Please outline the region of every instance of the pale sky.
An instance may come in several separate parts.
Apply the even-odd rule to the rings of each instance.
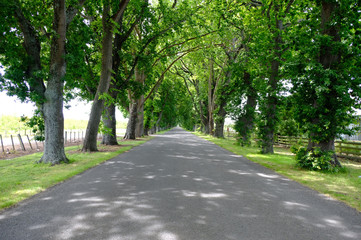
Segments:
[[[22,103],[15,97],[11,97],[7,96],[5,92],[0,92],[0,116],[5,115],[19,116],[25,115],[30,117],[35,109],[34,104],[30,103]],[[68,104],[71,105],[70,109],[63,109],[65,119],[88,120],[91,108],[91,103],[86,103],[85,101],[73,100]],[[118,121],[123,121],[124,119],[121,112],[117,109],[116,113],[116,117]]]

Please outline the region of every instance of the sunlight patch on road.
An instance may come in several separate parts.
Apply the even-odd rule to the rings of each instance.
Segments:
[[[230,170],[227,172],[231,173],[235,173],[241,175],[251,175],[251,173],[250,172],[246,172],[239,170]]]
[[[257,175],[265,178],[271,178],[272,179],[279,178],[279,176],[277,175],[273,175],[261,173],[257,173]]]
[[[104,201],[104,199],[97,197],[90,197],[88,198],[83,198],[75,199],[71,199],[67,201],[68,203],[79,202],[100,202]]]
[[[286,209],[292,209],[290,210],[295,209],[305,210],[309,209],[309,206],[304,204],[299,203],[295,202],[285,201],[283,202]]]
[[[162,232],[160,233],[159,234],[159,240],[176,240],[180,239],[174,234],[169,232]]]
[[[205,193],[194,192],[192,191],[183,190],[182,192],[184,196],[189,197],[199,197],[208,199],[219,198],[223,198],[229,196],[225,194],[217,192]]]

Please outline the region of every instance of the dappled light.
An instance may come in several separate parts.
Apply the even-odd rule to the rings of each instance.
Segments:
[[[14,229],[20,226],[24,230],[17,236],[36,235],[41,232],[37,239],[61,239],[148,240],[195,240],[284,239],[293,239],[294,234],[305,239],[314,239],[315,234],[322,234],[329,239],[343,239],[358,240],[361,233],[361,229],[346,220],[343,216],[328,212],[323,206],[329,204],[332,208],[339,204],[328,200],[320,206],[318,202],[324,200],[313,192],[271,171],[240,157],[235,156],[190,134],[184,135],[182,130],[175,129],[130,152],[113,159],[75,178],[39,195],[39,201],[28,202],[32,212],[44,212],[41,218],[34,218],[31,223],[25,221],[30,216],[21,208],[0,214],[0,220],[7,220],[10,227]],[[186,145],[190,142],[198,142],[198,145]],[[57,202],[57,207],[53,208],[52,202]],[[172,151],[165,151],[164,144]],[[286,230],[278,230],[286,224]],[[308,198],[308,194],[317,198]]]

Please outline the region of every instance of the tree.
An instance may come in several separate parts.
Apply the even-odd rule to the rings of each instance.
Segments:
[[[102,25],[103,29],[102,52],[102,61],[101,74],[94,100],[92,106],[88,124],[86,132],[82,149],[83,152],[92,151],[97,151],[97,138],[99,126],[100,121],[104,105],[104,95],[108,93],[111,78],[113,37],[116,26],[115,23],[119,22],[130,0],[121,0],[118,5],[116,10],[112,16],[111,13],[112,3],[110,0],[106,0],[103,2],[103,6]]]
[[[1,19],[2,33],[4,41],[1,41],[1,62],[6,68],[5,74],[1,79],[3,86],[2,88],[7,90],[9,94],[18,96],[21,101],[31,101],[35,103],[40,111],[44,119],[45,131],[45,138],[44,153],[39,162],[55,164],[68,161],[65,155],[63,133],[64,126],[63,111],[63,98],[64,78],[66,73],[65,50],[65,44],[67,28],[85,1],[79,0],[74,7],[73,4],[66,9],[65,0],[54,0],[50,7],[37,9],[42,5],[35,1],[23,3],[16,1],[11,2],[1,1]],[[40,19],[38,14],[44,11],[49,13],[44,15],[53,17],[46,19]],[[42,49],[42,44],[48,42],[50,49]],[[46,29],[52,29],[52,33],[46,32]],[[52,26],[46,25],[52,22]]]
[[[302,128],[308,135],[310,140],[306,152],[314,152],[317,148],[323,153],[334,151],[334,140],[340,134],[351,134],[349,126],[355,119],[355,109],[360,107],[361,86],[360,71],[360,16],[356,13],[361,11],[357,1],[346,0],[348,1],[311,1],[306,13],[306,19],[299,23],[299,43],[294,54],[295,61],[289,67],[292,78],[294,103],[296,107],[295,115]],[[334,152],[330,164],[334,166],[341,166]]]
[[[102,144],[111,145],[117,145],[116,124],[115,112],[116,104],[121,101],[119,95],[125,94],[126,85],[123,78],[125,74],[122,74],[121,63],[125,59],[122,59],[121,54],[124,45],[138,24],[146,17],[145,10],[148,9],[148,1],[144,1],[139,5],[131,5],[132,8],[134,8],[134,13],[131,15],[137,16],[134,21],[128,24],[129,26],[124,22],[131,22],[129,21],[125,21],[124,17],[120,18],[120,29],[116,32],[114,40],[112,70],[112,77],[113,81],[110,83],[109,92],[110,99],[108,99],[109,101],[105,103],[105,110],[102,118],[104,126],[107,129],[103,136]]]

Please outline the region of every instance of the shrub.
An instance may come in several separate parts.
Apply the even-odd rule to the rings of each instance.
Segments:
[[[335,153],[332,151],[323,151],[319,148],[314,148],[308,152],[307,148],[303,147],[292,146],[291,151],[296,154],[296,165],[299,167],[306,169],[315,171],[338,172],[346,169],[339,167],[332,164],[333,160],[333,157]]]

